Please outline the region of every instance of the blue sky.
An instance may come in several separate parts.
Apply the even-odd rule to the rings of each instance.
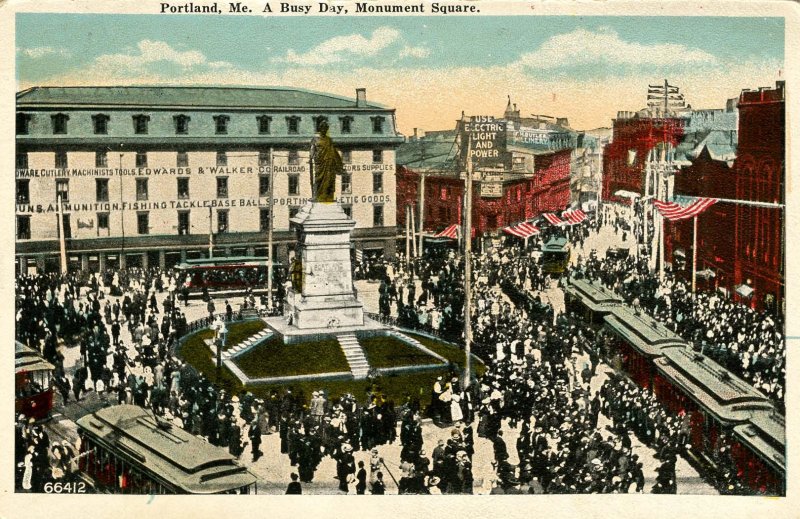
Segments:
[[[557,111],[586,126],[608,125],[616,110],[635,110],[643,107],[646,83],[668,77],[682,86],[688,100],[704,107],[721,106],[741,89],[768,85],[781,78],[784,55],[784,26],[782,18],[674,17],[483,16],[479,17],[278,17],[46,14],[17,14],[17,83],[20,88],[38,84],[168,84],[182,83],[283,85],[310,88],[350,96],[359,85],[367,88],[372,99],[397,108],[400,128],[446,126],[465,109],[469,113],[501,109],[508,94],[527,112]],[[616,89],[615,106],[608,106],[603,90]]]

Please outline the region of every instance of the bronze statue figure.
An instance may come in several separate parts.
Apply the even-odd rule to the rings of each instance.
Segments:
[[[334,146],[332,141],[328,134],[329,127],[327,122],[323,121],[319,124],[319,136],[315,141],[313,145],[314,170],[313,173],[313,186],[314,202],[333,203],[335,200],[335,192],[336,176],[341,175],[344,169],[342,159],[338,151]]]

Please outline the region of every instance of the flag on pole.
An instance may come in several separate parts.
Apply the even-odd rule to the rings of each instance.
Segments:
[[[671,221],[677,221],[694,217],[701,214],[719,200],[713,198],[697,198],[687,205],[682,205],[675,202],[667,202],[655,199],[653,200],[653,204],[665,218]]]
[[[523,222],[513,226],[504,227],[503,231],[509,234],[525,239],[540,233],[540,230],[532,224],[527,222]]]
[[[556,226],[565,225],[566,223],[553,213],[544,213],[543,216],[550,224]]]
[[[561,217],[566,220],[569,225],[574,225],[582,223],[587,217],[584,211],[577,209],[572,210],[567,210],[563,211]]]
[[[452,224],[445,229],[434,236],[437,238],[442,237],[452,239],[458,239],[458,235],[460,232],[460,226],[457,224]]]

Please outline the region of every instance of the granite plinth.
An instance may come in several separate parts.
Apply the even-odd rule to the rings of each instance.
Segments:
[[[299,290],[292,288],[287,292],[285,309],[287,317],[291,316],[292,325],[300,330],[323,329],[340,329],[364,325],[363,305],[358,299],[353,285],[350,252],[351,244],[350,235],[355,222],[346,216],[339,203],[308,202],[291,221],[298,234],[298,253],[302,267],[302,285]]]
[[[355,326],[343,326],[335,328],[324,327],[301,329],[293,325],[288,323],[286,317],[270,317],[265,319],[269,328],[280,336],[285,344],[291,344],[301,342],[321,340],[334,337],[341,334],[351,333],[356,334],[360,337],[366,337],[380,335],[384,335],[388,333],[388,328],[384,325],[378,322],[368,318],[363,318],[363,324]]]

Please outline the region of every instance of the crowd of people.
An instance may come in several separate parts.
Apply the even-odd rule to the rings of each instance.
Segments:
[[[592,389],[602,355],[602,337],[579,318],[559,311],[536,295],[552,286],[536,259],[517,243],[475,255],[471,322],[473,349],[485,362],[487,372],[467,383],[456,376],[440,376],[423,396],[414,395],[399,403],[386,399],[376,384],[364,394],[329,398],[323,389],[306,396],[289,388],[260,399],[247,391],[231,395],[173,354],[175,345],[190,329],[181,307],[189,303],[181,277],[167,269],[134,269],[80,278],[75,274],[19,276],[16,281],[17,340],[40,351],[55,367],[53,381],[64,405],[92,390],[108,401],[139,405],[241,458],[248,452],[254,463],[264,456],[285,456],[295,472],[286,493],[296,493],[315,481],[320,464],[328,457],[335,461],[338,490],[342,492],[385,494],[388,474],[402,494],[468,494],[476,491],[473,470],[476,437],[492,442],[492,493],[624,493],[645,491],[644,466],[633,451],[631,434],[655,450],[660,464],[652,493],[676,493],[676,460],[689,440],[687,418],[669,414],[651,393],[621,377],[610,378],[597,390]],[[661,283],[641,257],[590,257],[579,259],[575,274],[599,280],[634,306],[642,308],[775,399],[782,400],[785,372],[781,321],[708,293],[693,297],[682,282],[669,275]],[[464,305],[463,260],[453,249],[431,249],[423,257],[380,262],[361,273],[378,279],[378,313],[403,327],[424,330],[454,342],[462,342]],[[17,488],[39,492],[46,481],[72,477],[77,446],[65,442],[52,445],[43,426],[17,415]],[[424,417],[449,431],[448,437],[426,446],[421,432]],[[72,344],[80,347],[80,359],[72,371],[65,369],[62,347]],[[569,239],[579,248],[599,221],[571,229]],[[401,446],[399,460],[383,460],[378,447],[393,443]],[[281,452],[261,452],[264,435],[278,434]],[[737,484],[727,457],[718,481],[726,488]],[[514,446],[504,438],[510,429],[519,433]],[[634,232],[621,219],[614,222],[622,233]],[[613,423],[609,431],[598,426],[602,415]],[[206,302],[211,318],[218,311],[210,297]],[[226,303],[222,310],[230,321],[233,309]],[[368,461],[355,461],[358,452],[368,453]],[[245,304],[260,306],[251,294]]]
[[[748,382],[782,406],[785,394],[786,356],[782,319],[776,314],[766,311],[758,311],[713,292],[698,292],[693,294],[685,282],[667,271],[662,280],[648,268],[647,257],[606,257],[601,260],[595,255],[591,255],[577,266],[576,273],[601,283],[621,295],[626,302],[645,311],[691,343],[697,349]]]

